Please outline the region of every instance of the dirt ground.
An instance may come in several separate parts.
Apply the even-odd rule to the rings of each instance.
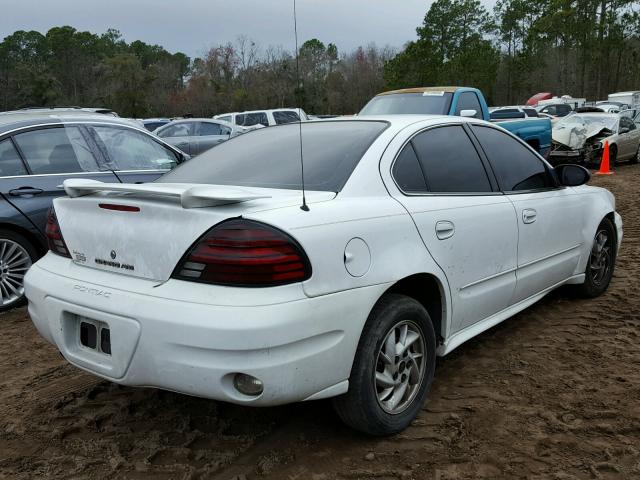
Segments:
[[[23,308],[0,316],[0,478],[23,479],[29,478],[234,479],[436,479],[640,479],[640,205],[640,166],[624,166],[614,176],[593,178],[592,184],[605,186],[615,193],[625,224],[625,239],[609,293],[595,300],[577,300],[558,290],[533,307],[467,343],[440,362],[429,401],[414,424],[402,434],[388,438],[369,438],[355,433],[338,423],[329,402],[312,402],[271,409],[251,409],[150,389],[123,388],[95,378],[65,363],[54,348],[39,338]]]

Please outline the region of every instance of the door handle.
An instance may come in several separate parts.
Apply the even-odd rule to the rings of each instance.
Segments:
[[[9,193],[12,196],[32,196],[42,194],[44,190],[37,188],[26,186],[22,187],[10,190]]]
[[[537,218],[537,214],[536,210],[532,209],[525,209],[522,211],[522,215],[523,223],[528,224],[534,223],[535,222]]]
[[[441,240],[447,239],[453,236],[455,232],[455,227],[453,223],[449,221],[437,221],[435,229],[437,238]]]

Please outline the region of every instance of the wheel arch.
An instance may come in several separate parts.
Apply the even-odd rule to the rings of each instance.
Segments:
[[[46,253],[47,249],[44,243],[44,239],[39,235],[28,229],[15,224],[4,222],[0,222],[0,230],[6,230],[21,235],[27,239],[35,249],[40,257]]]
[[[425,307],[432,321],[438,342],[446,338],[447,322],[447,297],[445,291],[445,287],[435,275],[427,273],[416,273],[403,278],[395,283],[385,291],[383,295],[391,293],[406,295],[416,300]]]

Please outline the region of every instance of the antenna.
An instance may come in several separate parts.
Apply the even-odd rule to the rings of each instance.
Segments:
[[[301,210],[306,211],[310,210],[306,202],[305,187],[303,152],[302,123],[302,119],[300,116],[300,111],[298,111],[298,115],[300,118],[298,123],[299,127],[300,160],[301,166],[302,199]],[[293,0],[294,28],[295,42],[296,74],[296,78],[297,88],[299,89],[301,84],[300,80],[299,63],[298,35],[297,32],[297,21],[296,0]]]

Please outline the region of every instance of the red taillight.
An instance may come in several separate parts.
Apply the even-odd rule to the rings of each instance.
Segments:
[[[100,203],[99,208],[110,210],[128,212],[139,212],[140,208],[136,206],[124,205],[120,204],[116,204]]]
[[[54,208],[51,207],[48,215],[45,233],[47,238],[49,248],[52,252],[67,258],[71,258],[71,256],[66,245],[58,223]]]
[[[304,281],[311,276],[311,269],[307,256],[295,240],[283,232],[267,225],[250,220],[234,219],[222,223],[209,230],[187,253],[175,269],[173,277],[178,279],[223,285],[252,287],[275,286]]]

